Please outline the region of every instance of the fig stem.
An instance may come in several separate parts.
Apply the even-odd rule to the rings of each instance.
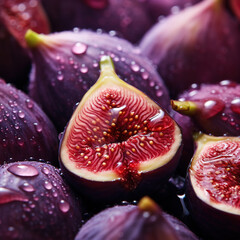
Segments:
[[[110,70],[115,71],[114,63],[113,62],[111,57],[109,56],[105,56],[101,57],[100,63],[100,67],[101,71],[103,71],[107,69],[112,69]]]
[[[160,211],[160,209],[158,205],[149,197],[146,196],[144,197],[139,201],[138,205],[139,209],[143,211],[147,211],[152,213]]]
[[[171,100],[171,103],[172,109],[180,113],[181,114],[189,116],[194,115],[197,111],[198,109],[197,104],[193,103],[195,102],[189,101],[183,101]]]
[[[28,30],[27,31],[25,35],[25,39],[27,43],[28,47],[33,48],[37,46],[37,45],[43,41],[40,34],[39,34],[35,32],[30,29]]]

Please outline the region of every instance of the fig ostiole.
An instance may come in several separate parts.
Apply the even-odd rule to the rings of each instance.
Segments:
[[[195,221],[206,237],[211,237],[211,239],[233,239],[240,234],[239,227],[240,214],[239,201],[239,181],[240,137],[218,137],[201,134],[197,134],[195,137],[197,148],[189,167],[187,180],[186,195],[188,207],[192,217]]]
[[[84,185],[88,185],[89,189],[95,189],[98,185],[102,185],[96,191],[105,192],[109,186],[113,191],[107,195],[114,195],[122,192],[129,194],[133,193],[136,189],[146,187],[145,191],[149,190],[162,181],[169,178],[177,166],[180,152],[181,140],[181,133],[179,128],[173,119],[159,106],[139,90],[121,80],[115,73],[113,63],[110,57],[104,56],[100,60],[101,72],[100,77],[96,83],[84,96],[74,112],[64,132],[61,143],[59,156],[61,165],[68,178],[75,178],[71,181],[80,191],[84,192]],[[92,192],[85,187],[87,197],[91,198]],[[112,196],[102,195],[105,201]],[[123,198],[124,194],[118,198]]]
[[[154,240],[160,239],[169,240],[193,240],[198,239],[187,227],[178,220],[162,211],[158,205],[151,199],[145,196],[139,201],[138,205],[130,205],[120,206],[118,205],[104,210],[97,214],[85,223],[79,231],[74,240],[84,239],[89,240],[97,239],[100,240],[108,240],[112,239],[121,240],[145,240],[149,239]]]
[[[172,100],[171,103],[173,109],[181,114],[190,116],[193,121],[196,128],[203,132],[208,134],[212,134],[218,136],[226,135],[233,136],[240,136],[240,121],[239,117],[240,111],[240,86],[238,83],[228,80],[224,80],[216,84],[201,84],[187,90],[179,96],[179,100]]]

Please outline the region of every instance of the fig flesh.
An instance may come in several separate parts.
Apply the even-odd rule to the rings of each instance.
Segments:
[[[188,173],[186,198],[187,196],[189,210],[193,218],[199,227],[208,239],[236,239],[236,236],[240,236],[239,223],[240,218],[239,195],[239,181],[240,137],[217,137],[201,134],[196,137],[197,148],[191,163]]]
[[[40,1],[22,0],[5,0],[0,2],[0,50],[1,54],[0,59],[0,77],[5,79],[8,82],[14,83],[18,87],[22,89],[26,90],[26,86],[28,82],[28,77],[30,70],[31,65],[29,57],[26,50],[26,42],[24,38],[26,31],[30,28],[35,31],[39,33],[49,33],[49,27],[47,18],[41,6]]]
[[[0,164],[11,162],[27,160],[32,160],[50,162],[57,165],[58,140],[55,128],[50,120],[37,104],[27,95],[9,84],[7,84],[2,80],[0,80],[0,150],[1,154],[0,159]]]
[[[1,238],[10,240],[14,239],[21,240],[32,239],[36,240],[45,239],[51,240],[60,239],[73,239],[80,226],[81,220],[81,210],[78,201],[61,177],[58,169],[48,164],[30,161],[31,162],[22,162],[6,164],[0,167],[0,208],[1,214],[0,218],[1,224],[0,223]]]
[[[38,35],[31,31],[27,32],[26,37],[28,44],[31,48],[33,59],[33,69],[31,77],[31,84],[29,87],[30,96],[37,101],[52,120],[61,132],[72,115],[74,105],[79,102],[88,89],[94,84],[99,76],[99,71],[98,62],[103,54],[107,54],[111,55],[116,65],[117,73],[121,78],[143,91],[164,108],[169,108],[170,102],[167,90],[162,80],[147,59],[137,54],[137,49],[130,43],[122,39],[105,34],[84,30],[79,31],[55,33],[50,35]]]
[[[239,116],[240,112],[240,85],[234,81],[224,80],[217,84],[202,84],[189,89],[179,96],[179,101],[172,101],[172,105],[173,109],[184,115],[190,116],[193,120],[195,124],[196,128],[205,133],[212,134],[218,136],[226,135],[233,136],[240,136],[240,120]]]
[[[96,201],[96,191],[97,193],[97,201],[109,202],[122,199],[131,195],[142,195],[164,182],[169,178],[177,166],[181,143],[181,133],[179,128],[172,118],[160,107],[139,90],[119,79],[114,70],[110,57],[104,56],[101,60],[101,74],[97,82],[85,95],[77,107],[68,124],[63,135],[60,148],[60,163],[64,173],[69,180],[81,193],[91,200]]]
[[[239,23],[236,19],[225,6],[225,1],[211,0],[204,0],[174,15],[169,16],[165,20],[158,23],[147,32],[140,43],[142,54],[146,56],[156,64],[159,72],[169,89],[171,96],[174,97],[188,88],[194,83],[198,84],[203,83],[217,83],[223,79],[233,79],[239,82],[240,76],[240,69],[238,64],[240,60],[240,38]]]
[[[119,240],[156,240],[160,239],[169,240],[194,240],[198,238],[183,224],[178,220],[162,211],[149,197],[143,197],[137,205],[116,206],[105,210],[94,216],[86,223],[82,227],[76,236],[75,240],[83,239],[88,240],[98,239],[99,240],[108,240],[112,239]]]

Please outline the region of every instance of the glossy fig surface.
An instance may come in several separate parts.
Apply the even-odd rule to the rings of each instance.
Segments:
[[[0,159],[0,164],[11,162],[27,160],[32,160],[50,162],[53,164],[57,164],[57,156],[58,144],[57,133],[52,123],[46,115],[36,103],[26,94],[1,80],[0,83],[0,150],[1,154]]]
[[[1,213],[0,218],[1,222],[0,227],[1,235],[1,239],[6,239],[11,240],[16,239],[21,240],[32,239],[36,240],[45,239],[51,240],[62,239],[73,239],[79,228],[81,220],[81,210],[77,200],[68,186],[61,177],[58,169],[48,164],[29,161],[31,162],[22,162],[6,164],[0,167],[0,209]]]
[[[217,137],[201,134],[196,138],[197,148],[188,172],[187,190],[186,195],[188,201],[188,205],[191,215],[207,239],[236,239],[236,236],[240,236],[239,225],[240,216],[239,199],[239,189],[240,185],[239,181],[240,137]]]
[[[104,56],[101,60],[101,74],[97,82],[85,95],[74,112],[66,128],[62,138],[60,149],[60,163],[66,176],[81,193],[94,201],[96,192],[99,192],[97,199],[106,201],[112,199],[123,199],[124,195],[129,195],[135,192],[142,192],[138,189],[144,189],[143,192],[148,191],[155,187],[154,185],[164,180],[170,176],[176,168],[180,151],[181,141],[181,133],[179,128],[172,118],[158,105],[137,89],[130,85],[119,79],[115,72],[110,57]],[[105,195],[107,190],[109,190],[109,194]]]
[[[225,1],[211,0],[204,0],[199,3],[185,9],[177,14],[168,17],[163,21],[158,23],[147,32],[140,43],[140,47],[142,50],[142,54],[146,56],[150,59],[157,65],[158,71],[164,80],[172,96],[173,97],[187,89],[194,83],[198,84],[203,83],[217,83],[224,79],[231,79],[239,81],[240,77],[240,70],[239,66],[240,56],[240,39],[239,22],[235,16],[225,7]]]
[[[117,70],[117,74],[125,81],[143,91],[150,97],[164,108],[168,108],[170,104],[168,93],[163,82],[149,61],[149,60],[136,53],[137,49],[131,44],[125,40],[105,34],[84,30],[71,32],[70,31],[46,35],[38,35],[31,31],[27,32],[26,39],[31,49],[33,60],[33,68],[31,76],[31,84],[29,88],[30,96],[38,102],[56,125],[62,131],[64,127],[71,117],[75,104],[79,102],[88,89],[95,83],[99,76],[99,65],[98,63],[102,55],[108,54],[112,57]]]

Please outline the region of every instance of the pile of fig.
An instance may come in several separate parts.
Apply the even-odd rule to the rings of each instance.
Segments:
[[[13,240],[37,239],[56,240],[129,240],[205,240],[240,239],[240,69],[240,0],[68,0],[0,0],[0,209],[0,239]]]

